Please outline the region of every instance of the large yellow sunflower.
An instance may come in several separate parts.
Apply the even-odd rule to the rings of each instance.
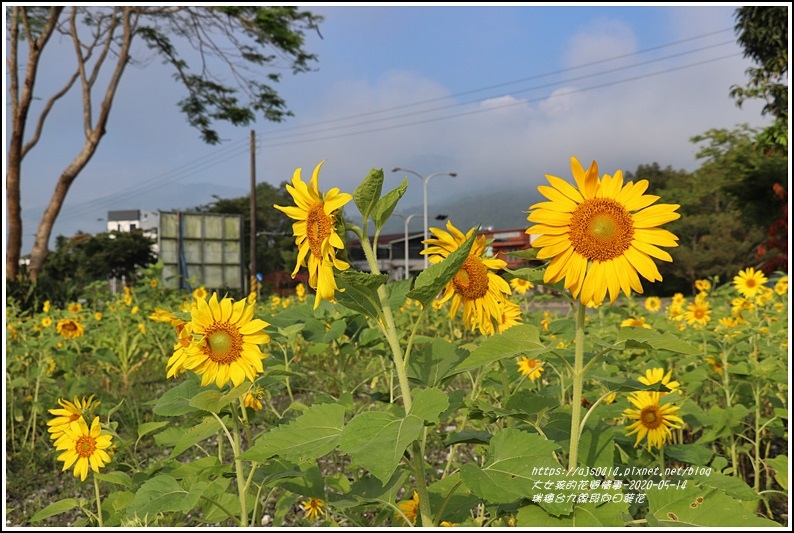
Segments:
[[[768,280],[762,271],[757,271],[752,267],[748,267],[747,269],[739,271],[737,276],[733,277],[733,283],[737,291],[745,298],[752,298],[761,292],[765,284]]]
[[[650,391],[638,391],[629,395],[628,399],[637,409],[625,409],[623,415],[634,422],[627,427],[627,435],[637,434],[635,447],[639,445],[643,438],[647,436],[648,451],[652,446],[660,449],[671,435],[671,428],[680,428],[684,421],[674,414],[680,407],[670,404],[660,405],[660,400],[662,393]]]
[[[193,371],[202,376],[201,386],[206,386],[214,381],[219,388],[225,386],[230,380],[235,387],[247,379],[254,382],[257,374],[264,371],[262,360],[270,354],[263,354],[258,345],[270,342],[270,336],[261,330],[270,324],[262,320],[253,318],[254,306],[247,306],[245,298],[235,303],[232,298],[225,298],[218,302],[217,293],[213,293],[208,303],[202,299],[196,300],[197,305],[192,311],[191,330],[194,340],[184,350],[184,357],[177,361],[168,361],[173,366],[169,372],[177,372],[182,368]]]
[[[64,462],[63,472],[74,464],[74,475],[84,481],[88,474],[89,465],[95,473],[112,460],[106,450],[112,446],[112,436],[108,434],[103,434],[99,422],[99,417],[94,417],[90,429],[83,418],[79,417],[65,428],[62,435],[55,443],[56,450],[64,452],[56,459]]]
[[[316,166],[308,186],[300,177],[301,168],[296,169],[291,182],[286,187],[297,206],[273,206],[298,222],[293,223],[293,230],[298,248],[298,258],[292,275],[294,279],[301,266],[307,266],[309,274],[309,286],[316,290],[314,309],[318,307],[321,299],[334,302],[334,292],[339,290],[334,279],[333,267],[343,271],[349,268],[349,264],[336,257],[336,249],[343,249],[345,245],[335,229],[337,211],[353,198],[351,194],[340,193],[338,188],[331,189],[324,196],[319,193],[317,176],[324,161]]]
[[[483,335],[494,333],[493,323],[502,324],[504,320],[503,310],[504,304],[511,292],[509,284],[494,272],[506,268],[506,262],[500,259],[485,257],[486,245],[486,238],[482,235],[476,238],[468,255],[459,271],[445,287],[441,299],[442,303],[452,298],[449,316],[453,318],[463,304],[464,324],[473,330],[477,327]],[[429,246],[420,253],[429,255],[429,263],[439,263],[460,247],[475,230],[474,227],[465,235],[453,225],[450,220],[446,225],[448,232],[437,228],[429,228],[435,237],[422,241]]]
[[[538,186],[539,192],[551,201],[537,203],[530,207],[529,221],[536,224],[525,230],[527,234],[541,235],[532,242],[532,247],[541,248],[537,255],[538,259],[552,259],[544,272],[544,281],[549,284],[564,280],[564,288],[569,289],[575,298],[581,296],[582,303],[601,304],[608,289],[611,302],[615,301],[621,290],[628,296],[632,290],[643,293],[638,273],[650,281],[661,281],[662,277],[651,258],[672,261],[672,257],[658,246],[677,247],[677,237],[670,232],[657,227],[680,217],[675,211],[680,206],[675,204],[661,204],[650,206],[660,197],[643,194],[649,185],[647,180],[623,183],[622,171],[618,170],[613,177],[606,175],[599,179],[596,161],[586,172],[576,158],[571,157],[571,167],[577,188],[557,176],[545,175],[552,186]]]

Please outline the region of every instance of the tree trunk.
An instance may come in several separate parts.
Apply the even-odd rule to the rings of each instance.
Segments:
[[[14,7],[11,13],[9,48],[9,56],[7,62],[11,96],[12,128],[7,156],[7,171],[6,175],[8,227],[6,266],[6,279],[15,279],[19,274],[19,263],[21,255],[22,237],[22,227],[20,197],[20,187],[21,165],[23,157],[23,139],[34,88],[41,51],[51,36],[63,7],[52,8],[46,24],[38,39],[32,40],[29,30],[27,18],[23,8]],[[25,32],[28,49],[27,66],[21,95],[19,91],[18,46],[21,38],[19,34],[20,24]]]
[[[114,98],[122,75],[129,60],[129,53],[134,33],[134,24],[132,18],[137,8],[124,6],[120,20],[123,30],[116,64],[103,98],[95,124],[91,123],[92,108],[91,93],[95,79],[86,75],[84,68],[84,56],[78,55],[83,95],[83,111],[86,140],[81,151],[61,175],[48,205],[39,224],[31,254],[28,272],[31,281],[36,281],[49,252],[48,245],[53,227],[69,189],[76,178],[95,153],[101,139],[106,134],[106,126]],[[72,36],[75,41],[76,51],[80,49],[75,23],[75,12],[72,16]],[[110,46],[112,34],[118,21],[114,18],[106,46]]]

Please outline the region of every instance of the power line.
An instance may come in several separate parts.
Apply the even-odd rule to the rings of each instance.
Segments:
[[[354,119],[409,108],[489,90],[534,80],[558,74],[564,74],[577,70],[634,56],[666,48],[688,42],[732,31],[733,27],[720,30],[683,39],[647,48],[634,52],[619,55],[579,65],[500,83],[480,88],[465,91],[446,96],[434,98],[396,106],[316,122],[306,125],[291,126],[274,131],[257,134],[266,137],[271,135],[280,136],[286,131],[315,128],[321,125]],[[735,40],[729,42],[735,44]]]
[[[290,141],[282,143],[263,144],[262,148],[269,148],[301,144],[365,134],[401,128],[413,126],[455,118],[494,111],[556,97],[563,95],[551,95],[547,97],[539,97],[502,105],[468,111],[455,114],[421,120],[400,124],[345,133],[341,133],[329,136]],[[728,55],[655,72],[622,79],[579,89],[570,90],[565,96],[611,86],[669,73],[726,59],[741,56],[740,52]]]
[[[356,123],[325,128],[312,128],[311,134],[321,133],[381,122],[385,120],[399,119],[467,105],[474,103],[479,103],[486,99],[490,99],[505,96],[505,94],[501,94],[477,99],[464,101],[437,107],[382,118],[356,122]],[[735,44],[733,40],[724,42],[645,61],[572,78],[564,79],[565,83],[575,82],[647,65],[731,44]],[[556,86],[564,82],[556,81],[513,91],[509,94],[519,94]],[[305,136],[308,133],[295,133],[286,135],[279,135],[278,140]],[[384,111],[377,111],[373,113],[380,113]]]

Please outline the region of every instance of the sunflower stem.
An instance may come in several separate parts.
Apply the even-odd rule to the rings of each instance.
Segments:
[[[569,472],[573,472],[577,465],[580,430],[581,402],[584,374],[583,370],[584,362],[584,341],[585,305],[578,300],[576,312],[575,352],[574,366],[572,374],[573,386],[573,395],[571,407],[571,431],[568,464],[568,468]]]
[[[246,503],[246,497],[247,487],[244,475],[242,461],[238,459],[241,452],[240,424],[234,404],[232,402],[232,413],[234,436],[232,444],[235,464],[235,468],[238,488],[241,511],[240,521],[241,527],[248,527],[248,516]]]
[[[101,503],[101,498],[99,488],[99,482],[95,474],[92,476],[94,483],[96,500],[97,504],[97,518],[99,527],[103,527],[103,523]]]
[[[665,469],[664,448],[664,443],[662,443],[659,447],[659,465],[660,469],[661,479],[664,480],[666,479]]]

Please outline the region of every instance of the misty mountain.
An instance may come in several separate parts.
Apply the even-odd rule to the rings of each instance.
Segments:
[[[544,199],[535,188],[531,190],[519,188],[482,191],[446,198],[439,195],[428,200],[428,223],[430,227],[445,227],[446,221],[436,221],[436,215],[445,214],[457,228],[465,232],[472,227],[480,225],[484,228],[503,229],[527,228],[530,224],[527,220],[527,213],[529,206]],[[417,212],[417,215],[409,221],[409,232],[413,233],[421,231],[423,227],[423,204],[403,208],[399,203],[395,212],[407,217]],[[382,231],[383,234],[404,232],[404,221],[399,217],[393,215]],[[360,225],[361,219],[355,207],[346,209],[347,216]]]

